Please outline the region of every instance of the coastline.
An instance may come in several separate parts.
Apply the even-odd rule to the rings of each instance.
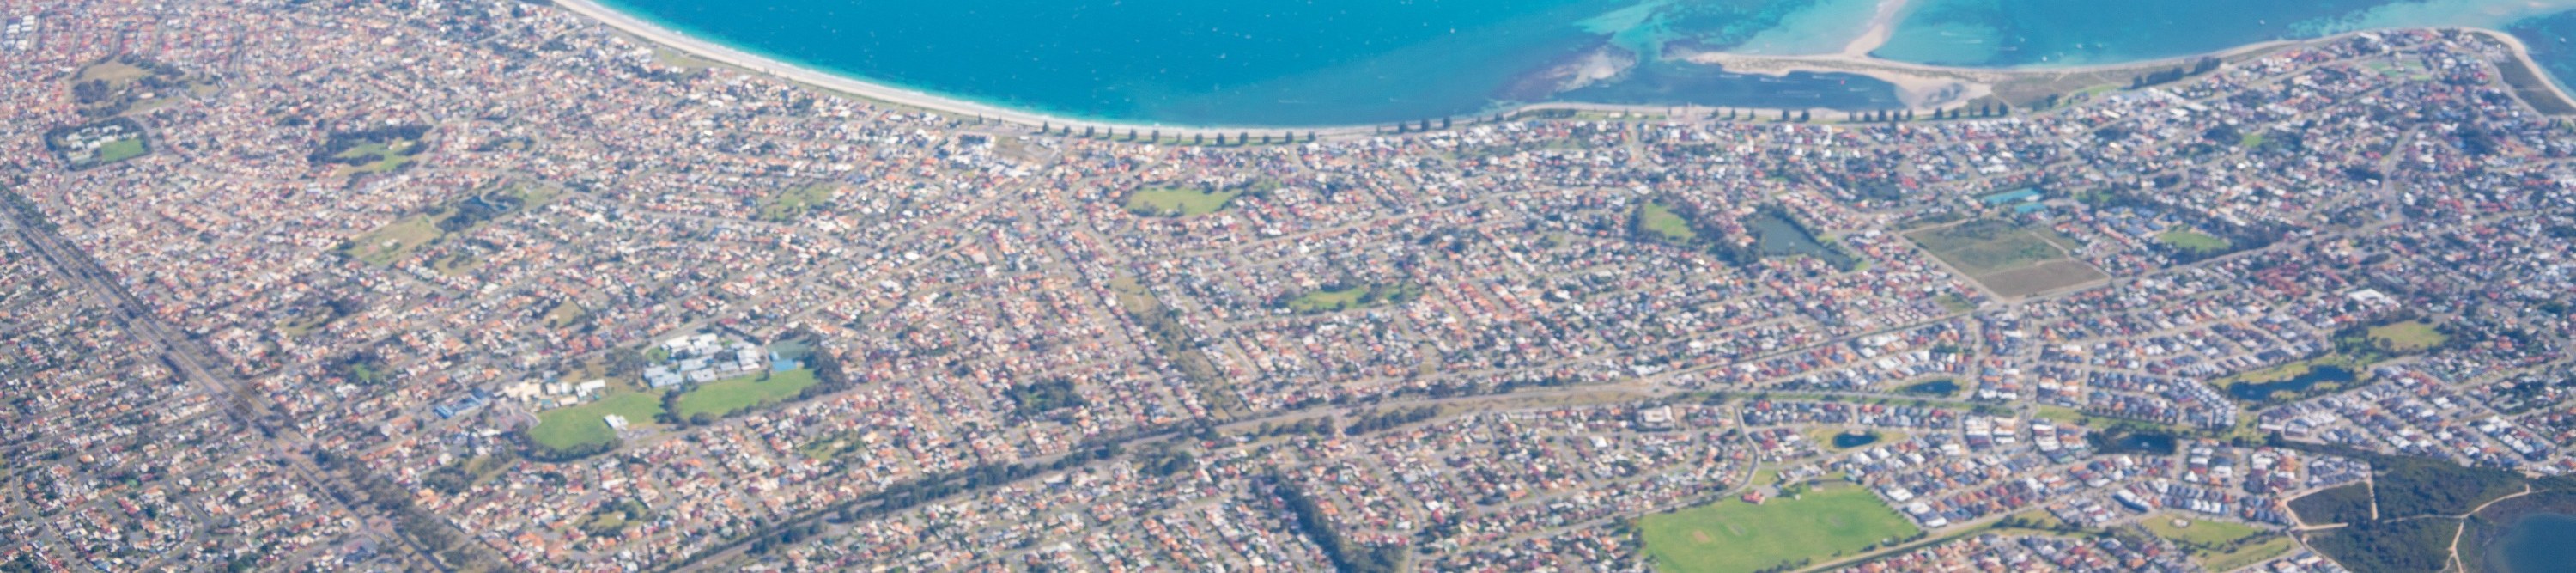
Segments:
[[[1320,138],[1381,136],[1391,123],[1310,126],[1194,125],[1071,117],[996,105],[807,68],[675,31],[591,0],[551,0],[554,5],[631,36],[719,64],[869,100],[954,116],[968,116],[1031,130],[1040,128],[1154,131],[1169,137],[1260,135],[1264,137],[1310,135]],[[2267,50],[2334,41],[2373,30],[2360,30],[2311,39],[2265,41],[2208,53],[2138,62],[2057,68],[1968,68],[1905,63],[1866,55],[1890,37],[1898,15],[1910,0],[1883,0],[1865,31],[1836,54],[1767,56],[1714,52],[1676,54],[1677,60],[1720,66],[1729,72],[1781,76],[1796,72],[1854,74],[1890,82],[1908,109],[1924,112],[1996,94],[1997,85],[2020,79],[2167,67],[2206,57],[2231,58]],[[1715,110],[1746,107],[1687,104],[1640,105],[1542,101],[1478,113],[1504,115],[1557,110],[1714,118]],[[2498,39],[2528,70],[2544,70],[2530,56],[2526,45],[2510,33],[2484,28],[2454,28]],[[2540,83],[2572,107],[2576,98],[2545,77]],[[1809,109],[1830,114],[1834,109]]]
[[[1268,135],[1314,133],[1322,136],[1373,135],[1380,125],[1319,126],[1315,127],[1185,125],[1078,118],[1004,107],[821,71],[759,55],[669,29],[590,0],[552,0],[553,5],[575,13],[632,36],[720,64],[872,100],[952,115],[971,116],[1029,127],[1050,126],[1093,128],[1116,130],[1157,130],[1173,136],[1232,136],[1245,133]]]
[[[2527,72],[2538,76],[2535,85],[2529,86],[2554,96],[2559,100],[2560,109],[2576,109],[2576,95],[2572,95],[2557,79],[2550,76],[2547,69],[2531,56],[2528,45],[2519,37],[2507,31],[2470,28],[2470,32],[2484,35],[2505,45],[2521,67]],[[2539,109],[2545,108],[2540,103],[2525,101],[2526,105]],[[2524,97],[2521,85],[2514,85],[2517,97]]]

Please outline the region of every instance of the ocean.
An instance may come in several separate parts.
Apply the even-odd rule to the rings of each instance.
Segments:
[[[1786,55],[1836,52],[1864,31],[1878,0],[962,0],[929,3],[914,0],[607,0],[612,8],[680,32],[819,70],[986,103],[1069,117],[1178,125],[1299,126],[1381,123],[1476,115],[1532,101],[1869,110],[1899,105],[1893,85],[1848,74],[1743,75],[1671,57],[1691,50]],[[2282,37],[2306,37],[2361,27],[2416,25],[2476,25],[2511,29],[2540,51],[2543,35],[2575,29],[2576,0],[1911,0],[1876,57],[1909,62],[1982,67],[2084,65],[2178,56]],[[2576,76],[2563,43],[2543,63],[2562,78]]]
[[[2468,26],[2503,29],[2519,21],[2576,10],[2576,0],[2162,0],[2147,2],[2104,2],[2096,0],[1914,0],[1887,43],[1872,52],[1872,56],[1906,62],[1969,67],[2048,67],[2110,64],[2183,56],[2275,39],[2315,37],[2359,29],[2434,26]]]
[[[2524,516],[2511,525],[2508,534],[2487,552],[2487,570],[2514,573],[2576,573],[2576,516],[2551,513],[2531,513]]]
[[[2527,19],[2512,25],[2506,29],[2525,43],[2534,60],[2541,65],[2561,88],[2576,92],[2576,85],[2570,82],[2576,79],[2576,11],[2569,11],[2546,17]]]

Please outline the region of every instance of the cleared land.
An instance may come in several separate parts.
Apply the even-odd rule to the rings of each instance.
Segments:
[[[1918,231],[1905,235],[1964,273],[1980,275],[2029,266],[2044,262],[2066,258],[2063,250],[2031,229],[2000,220],[1981,219],[1947,227]]]
[[[86,81],[99,80],[119,84],[136,80],[149,75],[148,71],[133,65],[115,61],[105,61],[85,67],[79,72],[76,81]]]
[[[2142,525],[2154,535],[2173,541],[2208,570],[2221,572],[2235,570],[2284,553],[2293,548],[2293,541],[2285,536],[2271,536],[2258,541],[2266,532],[2250,526],[2232,522],[2210,521],[2166,515],[2152,515],[2143,520]],[[2184,525],[2175,525],[2178,518]]]
[[[551,308],[544,316],[549,327],[560,328],[574,324],[586,314],[586,310],[576,303],[571,301],[564,301]]]
[[[2259,535],[2261,531],[2250,526],[2231,522],[2209,521],[2165,515],[2154,515],[2144,519],[2143,523],[2147,529],[2160,537],[2189,544],[2220,545]],[[2179,518],[2185,524],[2178,526],[2173,523]]]
[[[2242,569],[2287,553],[2298,548],[2295,541],[2288,536],[2276,536],[2262,541],[2239,546],[2230,550],[2195,555],[2208,571],[2224,572]]]
[[[608,427],[602,417],[611,414],[621,415],[632,425],[650,424],[662,410],[658,396],[650,393],[618,392],[588,403],[546,411],[539,414],[540,424],[529,430],[529,436],[540,445],[557,450],[569,449],[588,444],[606,443],[616,438],[616,432]]]
[[[2022,297],[2106,279],[2107,275],[2084,263],[2068,260],[2048,262],[2029,267],[1973,277],[2000,296],[2011,297]]]
[[[806,388],[815,385],[818,381],[812,369],[800,368],[771,374],[764,381],[762,375],[756,374],[709,382],[681,396],[678,401],[676,415],[686,419],[699,414],[720,417],[749,407],[791,399]]]
[[[2368,336],[2374,343],[2382,345],[2387,350],[2399,353],[2408,353],[2426,350],[2440,345],[2448,341],[2448,337],[2428,321],[2416,320],[2395,323],[2373,327],[2368,330]]]
[[[1237,197],[1241,195],[1242,191],[1206,191],[1176,188],[1148,188],[1134,191],[1129,194],[1124,203],[1125,208],[1132,213],[1146,216],[1179,217],[1207,214],[1225,209]]]
[[[1638,524],[1647,552],[1662,571],[1689,573],[1747,573],[1787,563],[1830,560],[1838,554],[1849,555],[1871,545],[1912,536],[1920,531],[1866,490],[1848,486],[1830,486],[1806,493],[1798,499],[1781,498],[1759,506],[1732,499],[1673,513],[1644,516]]]
[[[834,185],[825,183],[811,185],[784,190],[764,199],[760,207],[760,217],[765,220],[777,222],[791,221],[801,217],[815,207],[828,202],[834,197],[836,189]]]
[[[370,265],[385,266],[401,259],[444,234],[429,217],[416,215],[399,220],[354,239],[342,251]]]
[[[1932,254],[2001,296],[2020,297],[2104,279],[2106,275],[2086,264],[2070,259],[2065,251],[2073,242],[2051,230],[2015,224],[1998,219],[1979,219],[1948,226],[1917,231],[1904,235]]]
[[[1689,243],[1698,240],[1697,234],[1686,221],[1674,213],[1667,207],[1658,203],[1647,203],[1639,208],[1637,215],[1640,225],[1659,236],[1672,241],[1682,243]]]

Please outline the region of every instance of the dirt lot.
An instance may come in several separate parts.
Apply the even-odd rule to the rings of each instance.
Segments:
[[[2056,260],[2021,268],[1991,273],[1974,277],[1979,282],[2000,296],[2017,298],[2084,284],[2108,278],[2105,274],[2084,263],[2071,260]]]

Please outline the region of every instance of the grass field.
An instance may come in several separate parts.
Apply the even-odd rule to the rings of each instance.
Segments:
[[[2208,570],[2219,572],[2230,571],[2263,561],[2291,550],[2293,542],[2284,535],[2235,548],[2231,544],[2261,535],[2263,530],[2237,523],[2182,518],[2187,525],[2177,526],[2173,515],[2152,515],[2141,521],[2143,526],[2157,536],[2174,541]]]
[[[328,306],[305,308],[302,313],[281,322],[279,328],[281,333],[291,338],[300,338],[324,326],[339,316]]]
[[[570,301],[563,301],[551,308],[544,316],[549,328],[560,328],[574,324],[587,313],[578,303]]]
[[[772,403],[793,398],[806,388],[815,385],[818,381],[812,369],[800,368],[769,374],[767,381],[757,374],[709,382],[681,396],[677,403],[677,417],[688,418],[701,413],[718,417],[764,403]]]
[[[2208,521],[2166,514],[2150,516],[2141,520],[2147,529],[2160,537],[2184,543],[2208,545],[2220,545],[2261,534],[2260,530],[2250,526],[2231,522]],[[2173,523],[2180,518],[2187,525],[2177,526]]]
[[[2448,341],[2448,336],[2440,331],[2430,322],[2419,320],[2414,320],[2378,326],[2368,329],[2368,335],[2375,343],[2384,344],[2388,350],[2400,353],[2407,353],[2425,350],[2438,346]]]
[[[1657,235],[1674,242],[1689,243],[1698,240],[1697,234],[1686,221],[1661,204],[1649,202],[1641,206],[1636,216],[1643,227]]]
[[[1982,219],[1949,227],[1912,232],[1906,235],[1939,258],[1966,273],[1973,275],[1984,275],[2066,258],[2058,244],[2039,234],[2047,231],[2022,227],[2002,220]]]
[[[1132,213],[1148,216],[1179,217],[1213,213],[1227,208],[1235,198],[1241,195],[1242,191],[1206,191],[1176,188],[1149,188],[1132,191],[1124,201],[1125,208]]]
[[[147,154],[147,149],[142,139],[124,139],[107,143],[100,147],[95,163],[100,164],[114,163],[141,156]]]
[[[2224,251],[2232,245],[2223,239],[2182,227],[2177,227],[2157,235],[2159,241],[2176,248],[2190,251],[2209,252]]]
[[[1290,308],[1299,312],[1314,312],[1344,309],[1357,304],[1359,300],[1366,293],[1366,289],[1359,287],[1348,287],[1336,290],[1319,290],[1303,294],[1289,303]]]
[[[2108,278],[2099,270],[2069,257],[2066,250],[2073,247],[2073,241],[2049,229],[2022,225],[1995,219],[1978,219],[1947,227],[1919,230],[1904,235],[1924,249],[1999,295],[2016,298]]]
[[[1399,303],[1411,300],[1420,294],[1420,287],[1407,284],[1394,285],[1370,285],[1321,290],[1305,293],[1288,302],[1289,309],[1302,313],[1328,312],[1373,306],[1392,302]]]
[[[434,222],[425,216],[413,216],[404,218],[353,239],[344,252],[368,264],[379,266],[389,265],[443,235]]]
[[[2309,374],[2316,366],[2332,366],[2344,368],[2358,373],[2363,365],[2347,357],[2337,354],[2330,354],[2318,358],[2288,363],[2276,366],[2245,372],[2222,378],[2216,381],[2222,389],[2234,383],[2254,383],[2258,384],[2287,381]]]
[[[834,185],[825,183],[811,185],[784,190],[764,199],[760,207],[760,217],[765,220],[777,222],[791,221],[802,216],[816,206],[826,203],[834,197],[836,189]]]
[[[529,430],[530,438],[547,448],[566,449],[587,444],[602,443],[615,439],[615,433],[601,417],[612,413],[625,417],[631,425],[650,424],[662,410],[659,397],[653,393],[631,392],[617,392],[588,403],[546,411],[539,414],[540,423]]]
[[[343,165],[335,170],[334,176],[339,176],[364,173],[379,173],[393,170],[412,161],[418,144],[408,141],[398,140],[390,143],[369,143],[348,149],[333,156],[340,159],[361,159],[374,158],[366,163],[355,165]]]
[[[1775,499],[1761,506],[1730,500],[1675,512],[1645,516],[1637,523],[1647,551],[1661,571],[1689,573],[1745,573],[1801,560],[1826,561],[1839,554],[1848,555],[1871,545],[1912,536],[1919,530],[1867,491],[1853,486],[1828,486],[1807,493],[1800,499]]]
[[[1776,484],[1779,480],[1779,468],[1766,466],[1755,469],[1749,478],[1749,485],[1769,485]]]
[[[2206,570],[2223,573],[2242,569],[2287,553],[2298,548],[2296,543],[2287,535],[2249,544],[2227,551],[2197,556]]]
[[[76,81],[104,80],[117,85],[139,79],[149,74],[146,70],[125,63],[113,61],[105,61],[85,67],[78,74]]]

